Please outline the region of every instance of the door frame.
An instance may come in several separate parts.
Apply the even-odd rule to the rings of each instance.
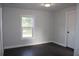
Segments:
[[[67,34],[67,12],[65,12],[65,18],[66,16],[65,21],[65,47],[68,47],[68,43]]]
[[[67,15],[68,14],[68,11],[65,12],[65,16],[66,18],[65,18],[65,47],[68,47],[68,38],[67,38],[67,24],[68,24]],[[76,36],[74,34],[75,34],[75,31],[74,31],[74,34],[73,33],[74,37],[73,38]],[[71,11],[73,11],[72,9]],[[75,23],[75,25],[77,24]],[[73,47],[72,49],[74,49]],[[75,11],[76,12],[76,10]],[[74,41],[76,41],[74,40]],[[69,10],[70,11],[70,10]],[[75,42],[74,42],[75,43]],[[70,48],[70,47],[69,48]]]

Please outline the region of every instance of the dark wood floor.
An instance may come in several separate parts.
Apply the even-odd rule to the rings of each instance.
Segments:
[[[4,56],[73,56],[73,49],[63,47],[54,43],[47,43],[45,44],[37,45],[25,47],[22,47],[9,49],[4,50]]]

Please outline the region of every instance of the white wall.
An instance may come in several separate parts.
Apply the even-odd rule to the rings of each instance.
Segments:
[[[50,12],[44,11],[29,10],[19,9],[18,8],[4,7],[3,10],[3,36],[4,42],[3,40],[4,44],[4,48],[10,48],[22,46],[32,45],[37,44],[49,42],[51,41],[50,38],[50,27],[49,29],[50,25],[50,21],[48,20],[51,20],[52,17]],[[35,22],[34,26],[35,25],[34,32],[33,36],[34,35],[33,39],[22,39],[21,34],[21,23],[20,25],[21,21],[20,23],[21,19],[21,16],[24,15],[30,15],[34,17],[34,24]]]
[[[61,45],[65,46],[65,14],[64,10],[60,10],[60,11],[55,12],[54,19],[54,38],[53,42],[54,42]]]
[[[49,38],[51,43],[54,39],[54,12],[51,12],[49,23],[50,23],[49,26],[49,31],[50,29],[49,33]]]
[[[2,8],[0,4],[0,56],[3,55],[3,44],[2,33]]]
[[[54,37],[53,35],[53,40],[52,41],[60,45],[65,46],[66,46],[66,12],[70,11],[71,10],[75,9],[75,6],[73,6],[71,7],[66,8],[59,10],[58,9],[55,13],[54,11],[54,19],[53,23],[54,27],[53,26],[54,30],[53,32],[55,33],[53,33]]]
[[[75,40],[75,47],[74,54],[75,56],[79,56],[79,3],[78,3],[76,8],[77,12],[77,18],[76,23],[76,27]]]

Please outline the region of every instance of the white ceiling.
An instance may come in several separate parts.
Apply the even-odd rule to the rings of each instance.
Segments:
[[[54,3],[54,5],[52,5],[52,6],[47,8],[42,6],[41,7],[41,3],[3,3],[3,5],[2,3],[3,7],[13,7],[25,9],[37,10],[41,10],[52,11],[57,10],[71,6],[75,6],[77,4],[73,3]]]

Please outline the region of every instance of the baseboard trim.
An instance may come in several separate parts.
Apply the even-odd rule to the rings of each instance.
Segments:
[[[26,44],[13,46],[4,47],[4,49],[8,49],[21,47],[26,46],[38,45],[41,44],[50,43],[50,42],[58,44],[58,45],[66,47],[65,44],[60,43],[55,41],[45,41],[47,42],[42,42],[36,43]]]
[[[13,46],[4,47],[4,49],[8,49],[21,47],[26,46],[38,45],[41,44],[50,43],[50,41],[46,42],[43,42],[30,44],[26,44]]]
[[[66,47],[66,45],[55,41],[52,42],[55,43],[61,46]]]

